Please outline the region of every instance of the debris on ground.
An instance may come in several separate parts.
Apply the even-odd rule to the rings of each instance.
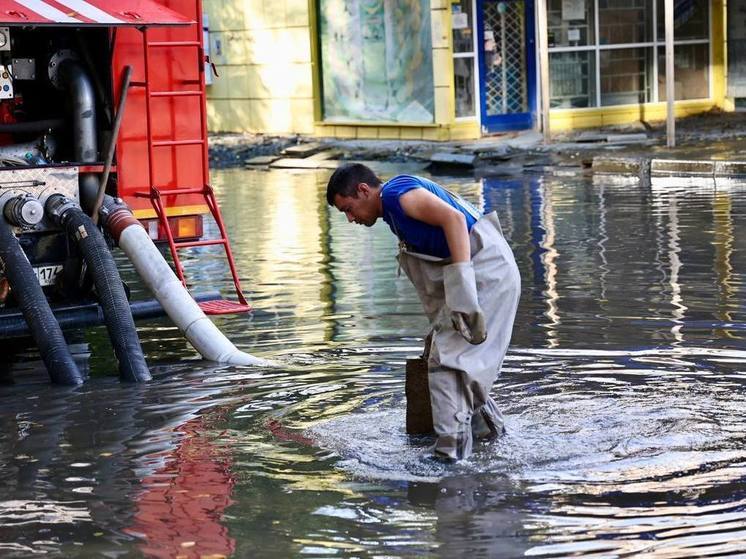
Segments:
[[[740,176],[746,154],[739,137],[746,134],[746,114],[711,111],[676,120],[677,148],[666,148],[665,122],[654,123],[638,122],[629,125],[555,133],[550,144],[544,145],[541,133],[535,130],[488,135],[479,139],[442,142],[418,140],[344,139],[298,136],[271,136],[259,134],[210,134],[210,163],[213,168],[244,166],[251,168],[332,169],[347,161],[417,162],[429,167],[433,173],[474,173],[479,176],[495,175],[550,174],[561,176],[586,172],[640,176],[648,174],[652,159],[707,160],[713,159],[728,160],[735,165],[731,174]],[[719,168],[726,174],[730,168],[724,162]]]

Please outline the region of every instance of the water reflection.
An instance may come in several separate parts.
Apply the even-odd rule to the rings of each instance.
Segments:
[[[738,186],[650,184],[599,177],[437,178],[486,210],[497,209],[524,281],[511,352],[493,393],[505,412],[508,431],[504,438],[478,447],[472,460],[451,467],[429,460],[429,440],[404,434],[403,372],[405,360],[419,352],[427,325],[411,285],[396,273],[396,244],[386,227],[354,228],[325,202],[324,187],[329,172],[243,171],[216,172],[215,183],[232,239],[240,275],[256,309],[253,315],[216,319],[240,348],[285,362],[279,371],[214,366],[202,362],[166,320],[141,325],[147,359],[155,365],[156,380],[148,386],[121,386],[101,328],[85,334],[97,357],[91,382],[77,390],[49,387],[39,366],[27,361],[14,386],[3,387],[0,418],[0,554],[18,558],[40,553],[52,556],[344,556],[539,557],[640,555],[670,557],[737,553],[746,547],[746,493],[741,480],[746,472],[746,350],[740,342],[746,330],[741,301],[744,242],[735,234],[746,222],[746,191]],[[195,290],[230,289],[230,278],[220,250],[202,246],[184,255]],[[382,176],[419,169],[380,164]],[[136,297],[146,296],[125,264]]]

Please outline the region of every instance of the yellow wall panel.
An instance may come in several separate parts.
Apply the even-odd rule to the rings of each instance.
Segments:
[[[454,120],[455,110],[455,102],[453,98],[453,93],[451,87],[435,87],[435,95],[434,99],[435,103],[435,122],[441,124],[446,124],[450,123]]]
[[[320,128],[323,133],[319,135],[326,136],[334,136],[340,138],[352,139],[357,137],[357,131],[356,127],[352,126],[336,126],[332,127],[328,126],[321,127],[317,127],[317,133],[318,135]]]
[[[458,140],[477,139],[481,137],[481,130],[478,122],[476,119],[473,121],[463,122],[457,122],[450,126],[450,140]]]
[[[400,139],[401,135],[401,127],[390,126],[386,127],[379,127],[378,134],[379,138],[384,139]]]
[[[357,138],[362,139],[374,139],[378,138],[378,128],[374,126],[358,126],[357,129]]]
[[[431,27],[432,45],[433,49],[444,48],[450,49],[450,21],[449,12],[444,9],[431,9]]]
[[[253,129],[262,132],[279,134],[292,132],[292,123],[291,104],[289,99],[258,99],[251,101],[251,122]]]
[[[452,53],[450,49],[437,48],[433,50],[434,86],[450,88],[453,82],[453,72],[452,74],[453,62]],[[451,71],[447,71],[447,69],[451,69]]]
[[[306,99],[290,99],[291,125],[287,131],[302,134],[312,134],[314,131],[313,106],[313,101],[310,97]]]
[[[426,128],[422,129],[422,139],[432,141],[446,141],[450,138],[449,129],[448,127],[433,127],[431,128]]]
[[[286,10],[285,8],[286,20],[286,25],[290,27],[309,27],[309,9],[308,0],[285,0]]]
[[[268,27],[264,15],[264,0],[233,0],[222,2],[215,0],[205,0],[204,5],[206,8],[214,4],[216,8],[214,11],[221,11],[229,6],[233,6],[242,11],[244,20],[243,29],[254,30]]]
[[[284,0],[264,0],[264,5],[263,7],[265,26],[271,28],[284,28],[286,25],[286,5]]]

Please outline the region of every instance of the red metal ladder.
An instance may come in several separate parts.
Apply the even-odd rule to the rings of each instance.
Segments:
[[[197,23],[194,27],[198,33],[195,41],[149,41],[147,26],[141,29],[143,39],[144,61],[144,82],[131,82],[131,85],[145,87],[147,141],[149,161],[149,180],[148,191],[135,193],[138,197],[149,198],[157,215],[158,221],[167,238],[176,273],[183,285],[187,286],[183,266],[179,257],[179,250],[192,247],[219,245],[223,247],[229,266],[236,293],[237,301],[221,300],[209,301],[198,303],[205,313],[212,315],[248,312],[251,308],[243,294],[222,216],[212,188],[209,183],[205,86],[204,82],[201,13],[196,14]],[[196,49],[200,68],[199,88],[194,90],[174,91],[151,91],[150,56],[151,49],[172,47]],[[208,208],[219,229],[220,237],[213,239],[182,242],[175,241],[162,198],[168,196],[188,195],[191,194],[202,194]],[[201,138],[194,138],[154,141],[151,99],[164,97],[198,97],[200,106]],[[164,147],[178,149],[180,146],[201,145],[203,158],[203,186],[191,188],[176,188],[162,189],[155,186],[154,161],[155,150]]]

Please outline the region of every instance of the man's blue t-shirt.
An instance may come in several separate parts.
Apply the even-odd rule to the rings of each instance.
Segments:
[[[426,178],[408,175],[398,175],[383,184],[380,192],[383,209],[383,218],[397,237],[406,244],[409,250],[420,253],[443,258],[451,257],[444,232],[441,227],[433,226],[407,216],[400,205],[399,196],[415,188],[424,188],[464,214],[466,219],[467,228],[469,232],[477,219],[479,212],[464,200],[453,196],[442,187]]]

